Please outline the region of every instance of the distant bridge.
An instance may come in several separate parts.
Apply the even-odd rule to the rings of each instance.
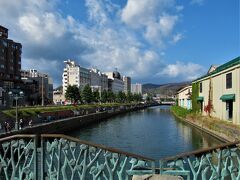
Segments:
[[[175,105],[176,102],[174,101],[162,101],[161,100],[160,105]]]

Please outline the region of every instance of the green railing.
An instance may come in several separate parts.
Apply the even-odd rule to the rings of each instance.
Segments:
[[[154,174],[155,172],[154,160],[149,158],[129,153],[99,145],[68,136],[55,134],[44,134],[39,136],[35,135],[17,135],[1,139],[0,140],[1,145],[0,148],[0,179],[43,179],[91,179],[95,179],[100,180],[104,179],[108,180],[121,179],[130,179],[133,174]]]
[[[172,157],[167,158],[160,160],[160,174],[164,174],[181,176],[188,180],[192,179],[197,180],[223,180],[227,179],[232,180],[240,180],[240,149],[237,144],[240,144],[240,140],[235,142],[228,143],[211,148],[208,148],[187,153],[185,153]]]
[[[13,180],[47,179],[62,180],[75,179],[79,180],[90,179],[102,180],[129,179],[134,175],[153,174],[163,174],[180,176],[189,180],[207,179],[217,180],[225,179],[240,180],[240,148],[238,147],[239,141],[228,143],[214,147],[182,154],[160,160],[160,168],[155,168],[155,162],[153,159],[125,152],[115,149],[81,140],[76,138],[59,134],[43,134],[41,135],[16,135],[0,139],[0,179]]]

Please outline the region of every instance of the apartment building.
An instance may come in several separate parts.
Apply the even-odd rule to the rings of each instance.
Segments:
[[[90,86],[91,81],[91,77],[89,69],[84,68],[78,65],[75,61],[69,59],[66,61],[64,61],[65,65],[64,71],[62,77],[63,90],[63,94],[65,94],[66,91],[68,86],[71,85],[71,86],[75,85],[79,88],[82,89],[85,85],[89,84]]]
[[[126,93],[131,92],[131,78],[127,76],[123,76],[123,79],[122,77],[124,84],[124,92]]]
[[[135,84],[131,84],[131,92],[134,94],[142,94],[142,84],[137,83]]]
[[[21,71],[21,63],[22,45],[8,38],[8,29],[2,26],[0,26],[0,87],[5,91],[2,91],[2,99],[0,102],[0,106],[4,106],[6,105],[7,95],[8,91],[17,87],[21,84],[20,69]]]

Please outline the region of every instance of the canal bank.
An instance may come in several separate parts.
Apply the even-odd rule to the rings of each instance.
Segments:
[[[34,125],[35,126],[29,127],[29,126],[24,128],[17,131],[13,130],[6,133],[0,134],[0,138],[17,134],[42,134],[47,133],[45,134],[56,133],[61,133],[73,131],[73,130],[81,128],[94,123],[98,123],[102,121],[106,120],[112,117],[122,114],[139,110],[144,109],[151,106],[156,106],[154,105],[137,105],[139,106],[128,107],[124,107],[101,112],[92,113],[84,115],[73,117],[57,120],[50,122],[43,123]]]
[[[198,129],[207,133],[223,142],[231,142],[235,141],[240,140],[240,127],[234,125],[229,122],[224,122],[223,120],[219,120],[215,118],[189,113],[191,112],[180,107],[175,106],[171,108],[171,112],[178,118],[182,121],[183,121],[193,126]]]

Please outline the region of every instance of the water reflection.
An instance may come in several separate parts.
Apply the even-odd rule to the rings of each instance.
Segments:
[[[207,147],[219,144],[222,142],[181,121],[172,115],[168,106],[158,106],[117,116],[106,121],[83,128],[73,132],[67,133],[70,135],[79,137],[82,139],[117,148],[126,151],[139,154],[157,159],[178,154],[184,152],[198,149],[203,147]]]

